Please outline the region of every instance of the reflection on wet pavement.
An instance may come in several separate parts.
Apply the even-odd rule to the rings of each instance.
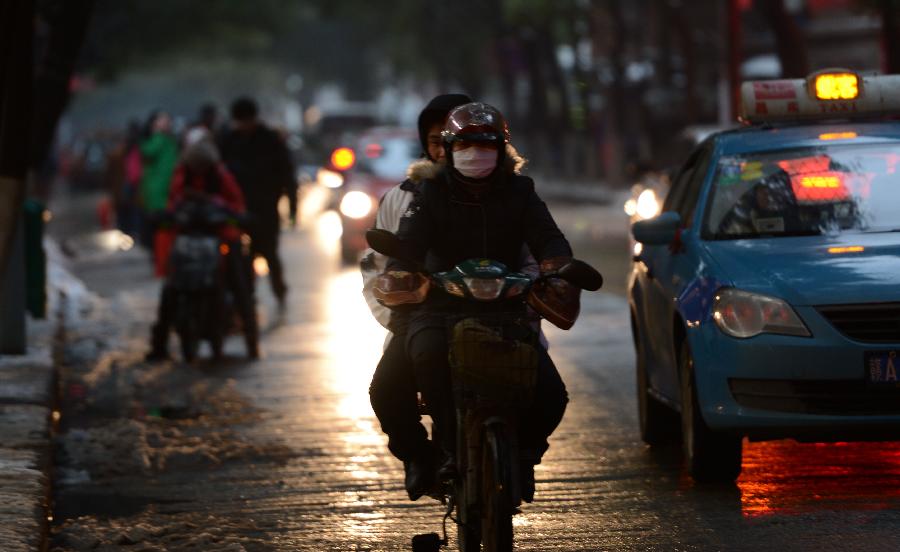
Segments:
[[[738,483],[741,493],[741,504],[743,515],[751,517],[814,512],[818,510],[896,510],[900,504],[900,443],[826,443],[802,444],[787,440],[747,444],[744,455],[743,474]]]

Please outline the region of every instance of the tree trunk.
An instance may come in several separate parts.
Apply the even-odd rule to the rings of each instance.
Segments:
[[[693,43],[692,30],[684,5],[668,7],[669,20],[677,33],[680,49],[684,60],[685,84],[685,107],[684,116],[688,124],[695,124],[698,119],[698,110],[696,89],[697,71],[696,54]]]
[[[808,73],[808,66],[807,51],[804,36],[791,15],[784,6],[784,0],[759,0],[759,6],[764,17],[771,27],[776,39],[777,52],[782,66],[782,78],[804,78]]]
[[[883,69],[886,74],[895,74],[900,73],[900,25],[898,19],[897,0],[880,0],[880,7],[882,22],[882,45],[884,60]]]
[[[31,157],[31,167],[34,168],[44,162],[53,142],[56,126],[70,98],[70,83],[81,47],[87,32],[93,7],[93,0],[59,0],[47,8],[45,18],[49,26],[49,39],[43,55],[38,56],[35,77],[34,112]]]
[[[0,8],[0,282],[5,274],[18,221],[21,215],[29,157],[28,147],[32,108],[33,57],[32,46],[34,39],[34,6],[32,0],[7,0]]]
[[[607,180],[614,185],[621,185],[624,181],[624,150],[623,139],[625,135],[626,113],[625,63],[625,50],[627,33],[620,0],[595,0],[592,32],[595,45],[607,44],[608,56],[612,72],[612,82],[607,91],[607,104],[604,110],[603,130],[600,147],[606,168]],[[604,37],[601,23],[604,18],[609,20],[608,30],[611,37]]]

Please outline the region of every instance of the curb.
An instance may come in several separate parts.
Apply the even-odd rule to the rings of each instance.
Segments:
[[[52,456],[51,439],[52,412],[54,400],[55,365],[52,354],[52,345],[45,343],[26,355],[18,357],[0,357],[0,549],[9,552],[46,550],[50,515],[50,493]]]
[[[43,320],[27,319],[27,335],[28,353],[24,355],[0,356],[0,552],[44,552],[48,549],[52,507],[53,432],[57,414],[57,377],[62,341],[65,337],[65,329],[76,325],[89,297],[83,283],[68,272],[65,259],[56,243],[45,236],[44,245],[47,256],[47,317]]]

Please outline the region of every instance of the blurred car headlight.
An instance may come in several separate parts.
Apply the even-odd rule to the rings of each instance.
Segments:
[[[318,184],[328,188],[340,188],[344,182],[344,177],[340,173],[325,169],[319,169],[317,172],[316,180]]]
[[[723,288],[717,292],[713,307],[713,319],[722,332],[735,338],[748,338],[764,333],[809,337],[811,333],[788,304],[781,299],[730,288]]]
[[[350,218],[359,219],[368,215],[373,210],[374,202],[368,194],[360,191],[351,191],[345,194],[340,204],[340,210],[342,214]]]
[[[641,192],[637,199],[634,209],[640,219],[647,219],[652,218],[659,214],[661,206],[654,190],[648,188]]]

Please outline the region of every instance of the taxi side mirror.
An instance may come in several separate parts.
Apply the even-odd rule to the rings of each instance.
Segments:
[[[672,211],[667,211],[653,218],[636,222],[632,224],[632,233],[636,241],[640,242],[647,245],[669,245],[676,239],[677,232],[681,225],[681,219],[679,213]]]

